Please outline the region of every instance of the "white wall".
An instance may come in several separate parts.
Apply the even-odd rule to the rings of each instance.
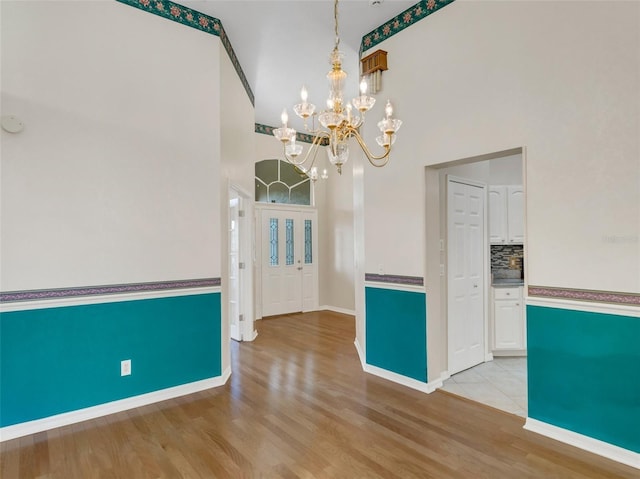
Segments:
[[[15,135],[2,131],[1,289],[5,291],[213,277],[220,276],[219,171],[219,39],[116,2],[2,2],[2,115],[16,115],[26,123],[24,131]]]
[[[520,153],[515,155],[511,155],[506,157],[490,160],[489,166],[490,172],[488,185],[523,185],[523,161],[522,154]]]
[[[390,274],[424,275],[424,167],[525,145],[527,157],[528,282],[533,285],[631,292],[640,292],[640,173],[639,122],[640,2],[545,2],[542,9],[539,2],[477,2],[458,1],[375,47],[388,50],[389,70],[384,73],[384,95],[394,101],[398,117],[405,122],[398,135],[392,164],[381,171],[365,171],[365,196],[367,272],[375,272],[381,263]],[[406,54],[418,46],[425,51],[422,55]]]
[[[325,251],[325,272],[321,286],[321,304],[329,306],[347,312],[353,312],[355,308],[354,291],[354,250],[353,199],[353,159],[344,165],[341,174],[329,163],[323,150],[322,154],[329,176],[325,184],[326,196],[323,207],[326,212],[326,218],[321,240],[327,247]],[[352,141],[351,148],[351,153],[358,153],[359,148],[356,143]]]
[[[219,119],[221,135],[221,176],[224,181],[230,181],[239,186],[253,197],[254,187],[254,170],[257,135],[255,131],[254,109],[243,85],[227,53],[220,45],[220,64],[221,68],[220,89],[221,106]]]
[[[221,168],[219,189],[221,198],[220,207],[220,220],[222,280],[222,370],[225,371],[230,365],[230,323],[228,315],[229,241],[229,188],[232,184],[247,194],[250,199],[254,199],[253,190],[255,139],[254,109],[229,57],[220,43],[220,118],[220,129]],[[253,291],[243,287],[243,294],[247,294],[251,300],[245,303],[248,308],[253,309]],[[249,216],[252,212],[252,206],[250,202],[243,207]],[[248,225],[253,222],[249,218]],[[246,314],[252,314],[248,310]]]

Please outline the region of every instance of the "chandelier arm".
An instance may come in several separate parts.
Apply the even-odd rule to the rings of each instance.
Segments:
[[[385,166],[388,162],[390,158],[391,146],[386,144],[384,147],[385,151],[382,155],[378,156],[373,155],[368,148],[360,135],[357,130],[353,129],[351,133],[355,138],[365,154],[370,163],[371,164],[376,167],[381,167]],[[375,163],[381,160],[385,160],[380,163]]]
[[[297,161],[293,158],[288,155],[286,151],[286,146],[287,145],[283,144],[283,154],[286,160],[293,165],[297,167],[303,166],[308,160],[313,149],[317,152],[317,151],[321,141],[323,137],[329,137],[325,132],[319,132],[314,138],[312,143],[310,147],[304,157],[301,161]],[[314,153],[314,162],[316,156]]]

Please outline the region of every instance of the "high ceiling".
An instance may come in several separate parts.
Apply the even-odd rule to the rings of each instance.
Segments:
[[[294,116],[292,106],[299,101],[300,89],[304,83],[309,91],[309,101],[315,103],[319,109],[324,106],[328,91],[326,75],[330,68],[328,57],[334,45],[334,0],[296,0],[282,1],[260,0],[249,1],[237,0],[176,0],[180,4],[219,19],[221,21],[255,96],[255,122],[272,126],[279,126],[281,110],[286,106],[290,117]],[[345,53],[343,68],[349,75],[345,89],[345,96],[350,99],[358,93],[359,51],[362,37],[416,3],[418,0],[386,0],[372,6],[372,0],[342,0],[339,4],[339,20],[340,50]],[[382,113],[382,98],[372,111]],[[301,122],[291,125],[302,130]]]

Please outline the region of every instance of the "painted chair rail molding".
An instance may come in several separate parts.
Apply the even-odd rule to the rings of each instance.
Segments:
[[[180,280],[155,282],[121,284],[117,285],[92,286],[22,291],[4,292],[0,292],[0,302],[4,303],[22,301],[26,301],[80,297],[102,295],[159,291],[211,287],[218,287],[222,284],[220,278],[205,278],[201,279]]]
[[[528,293],[530,297],[540,297],[553,298],[606,303],[626,305],[633,305],[640,306],[640,294],[634,293],[616,292],[596,291],[536,286],[528,286]]]

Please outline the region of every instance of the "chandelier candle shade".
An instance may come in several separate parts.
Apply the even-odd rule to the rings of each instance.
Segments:
[[[317,112],[314,104],[308,102],[308,90],[303,86],[301,92],[301,102],[292,107],[296,115],[303,119],[305,131],[313,136],[313,141],[306,154],[302,158],[303,146],[296,143],[296,130],[288,126],[288,116],[286,108],[281,115],[282,127],[273,130],[273,134],[282,144],[285,159],[302,171],[314,181],[319,177],[315,163],[318,147],[322,144],[326,144],[329,161],[336,166],[338,173],[342,173],[342,167],[347,161],[349,156],[348,139],[355,138],[371,164],[377,167],[385,166],[388,162],[392,146],[396,138],[396,133],[402,124],[401,120],[393,118],[393,108],[388,100],[385,109],[385,116],[378,124],[381,135],[376,138],[377,144],[384,149],[380,156],[372,154],[358,131],[365,121],[365,113],[375,105],[375,98],[367,94],[368,87],[365,77],[360,81],[360,94],[349,103],[344,103],[343,88],[347,75],[342,69],[343,53],[339,51],[338,16],[338,0],[334,1],[334,16],[336,41],[330,56],[331,69],[327,75],[329,83],[329,94],[325,110]],[[328,175],[325,169],[320,177],[326,179]],[[312,118],[312,126],[308,125],[308,118]],[[321,126],[316,127],[316,118]]]

